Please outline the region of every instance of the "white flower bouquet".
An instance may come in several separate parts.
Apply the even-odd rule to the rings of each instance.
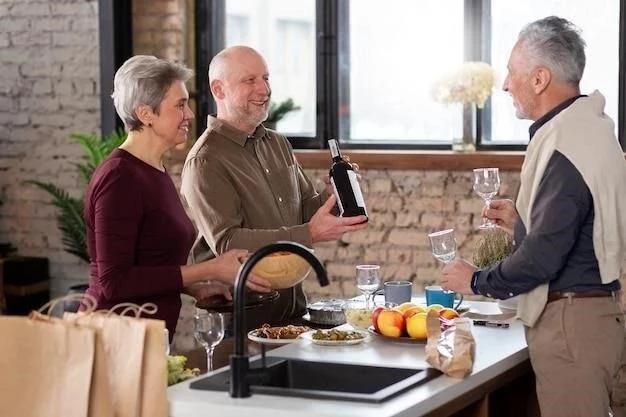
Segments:
[[[453,73],[448,74],[435,83],[433,91],[434,98],[439,102],[446,104],[455,103],[474,104],[479,108],[483,108],[485,102],[490,94],[495,82],[495,74],[493,68],[488,64],[484,62],[466,62]]]

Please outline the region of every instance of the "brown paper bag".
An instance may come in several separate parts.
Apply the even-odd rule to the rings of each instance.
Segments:
[[[140,399],[141,383],[146,327],[144,322],[121,316],[99,312],[97,313],[64,313],[64,319],[72,322],[79,326],[87,326],[99,329],[104,343],[104,354],[108,368],[108,384],[112,398],[112,402],[116,417],[139,417],[141,406]]]
[[[110,384],[116,416],[121,417],[168,417],[167,386],[167,365],[164,346],[164,332],[165,326],[164,321],[138,318],[141,313],[156,313],[156,306],[149,304],[142,306],[125,303],[116,306],[108,312],[82,313],[76,314],[66,313],[65,318],[79,324],[96,326],[102,332],[109,372]],[[121,310],[121,316],[113,313]]]
[[[428,337],[427,344],[425,348],[426,356],[426,361],[433,367],[441,371],[446,375],[457,378],[462,378],[469,375],[472,371],[475,354],[475,341],[471,332],[471,325],[469,319],[463,318],[459,318],[448,321],[443,330],[438,312],[432,310],[428,312],[427,321],[427,333]]]
[[[142,376],[141,411],[141,417],[168,417],[169,413],[169,407],[167,397],[167,363],[164,345],[164,336],[165,322],[161,320],[145,319],[135,319],[145,322],[147,327],[144,349]]]
[[[71,417],[113,417],[106,381],[106,366],[103,361],[102,348],[96,329],[78,326],[33,312],[32,317],[0,317],[0,370],[0,403],[3,415],[26,417],[56,416]]]

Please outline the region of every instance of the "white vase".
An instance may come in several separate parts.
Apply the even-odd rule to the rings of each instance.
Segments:
[[[470,152],[475,151],[476,147],[475,135],[476,131],[476,106],[471,103],[462,103],[462,136],[453,138],[452,150],[456,152]]]

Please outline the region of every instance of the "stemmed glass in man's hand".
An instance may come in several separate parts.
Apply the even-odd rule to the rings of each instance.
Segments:
[[[473,189],[485,202],[486,207],[489,208],[491,200],[497,195],[500,187],[499,170],[498,168],[478,168],[473,170],[474,180]],[[479,228],[482,229],[487,229],[496,227],[496,224],[488,218],[483,217],[483,221]]]
[[[205,348],[207,355],[207,371],[210,372],[213,370],[213,352],[215,347],[222,341],[225,332],[223,315],[219,313],[211,312],[200,313],[195,316],[194,323],[194,335],[197,341]]]
[[[380,265],[356,265],[356,274],[357,288],[364,294],[366,301],[366,306],[370,307],[373,293],[379,288],[381,282],[380,269]]]
[[[428,235],[431,245],[432,252],[435,258],[446,264],[452,261],[456,255],[456,243],[454,233],[454,229],[448,229],[431,233]]]

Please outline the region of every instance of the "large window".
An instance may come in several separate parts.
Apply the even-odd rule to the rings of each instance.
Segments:
[[[301,110],[289,113],[277,126],[280,131],[292,137],[307,137],[312,138],[316,136],[316,78],[315,65],[316,53],[315,20],[315,0],[265,0],[261,1],[239,0],[227,0],[225,4],[226,23],[225,28],[226,46],[241,44],[253,47],[265,57],[270,71],[270,84],[272,88],[272,101],[279,102],[291,97]],[[235,23],[231,17],[245,17],[246,26],[242,27],[243,18]]]
[[[581,92],[585,94],[597,89],[606,97],[606,113],[617,123],[618,119],[619,65],[619,2],[615,0],[596,0],[591,2],[587,0],[527,0],[514,2],[491,1],[492,38],[491,45],[491,55],[494,67],[503,78],[506,74],[506,66],[509,54],[520,30],[527,23],[551,15],[558,15],[571,21],[581,28],[583,37],[587,45],[586,52],[587,64],[581,84]],[[516,119],[510,97],[500,89],[492,95],[492,141],[496,143],[516,142],[522,139],[526,144],[528,137],[528,127],[531,122]]]
[[[211,41],[207,43],[206,60],[198,59],[201,65],[206,65],[211,56],[225,46],[247,44],[259,50],[268,62],[274,102],[292,98],[302,109],[289,115],[278,124],[278,129],[290,138],[295,147],[322,148],[328,138],[338,138],[347,146],[373,148],[448,148],[453,137],[461,135],[462,113],[459,105],[446,106],[435,101],[432,95],[433,85],[442,74],[469,60],[482,60],[492,64],[496,72],[496,86],[478,122],[479,148],[519,149],[527,143],[529,122],[516,119],[511,99],[501,88],[510,51],[523,25],[542,17],[556,15],[567,18],[579,26],[587,43],[587,66],[581,85],[583,94],[599,89],[607,99],[606,113],[618,123],[620,111],[620,75],[626,68],[620,68],[620,2],[613,0],[528,0],[515,2],[482,0],[442,0],[435,2],[408,0],[263,0],[212,0],[209,4]]]

